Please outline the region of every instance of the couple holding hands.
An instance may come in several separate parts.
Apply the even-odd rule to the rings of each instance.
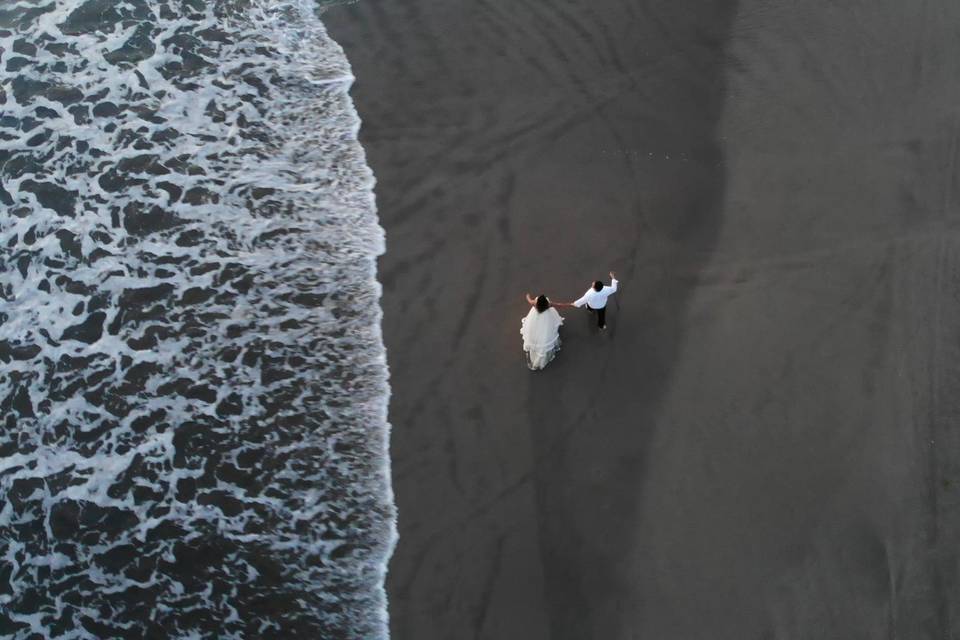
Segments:
[[[601,331],[606,329],[605,318],[607,298],[618,290],[618,282],[612,270],[609,274],[612,283],[607,287],[602,281],[595,281],[585,294],[575,301],[569,303],[551,302],[547,296],[542,294],[535,299],[527,292],[526,298],[531,307],[526,317],[522,319],[521,332],[523,339],[523,347],[527,357],[528,367],[532,370],[542,369],[554,358],[561,345],[559,329],[565,319],[557,312],[556,307],[585,307],[597,316],[598,327]]]

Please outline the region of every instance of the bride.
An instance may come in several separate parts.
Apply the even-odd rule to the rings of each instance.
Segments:
[[[545,295],[540,295],[535,299],[527,292],[526,298],[531,307],[526,317],[522,319],[521,328],[521,333],[528,366],[532,370],[543,369],[555,356],[560,349],[561,343],[559,335],[559,329],[564,320]]]

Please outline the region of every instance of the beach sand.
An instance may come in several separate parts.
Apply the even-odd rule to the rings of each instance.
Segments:
[[[486,0],[365,1],[328,10],[323,19],[353,64],[362,140],[378,180],[378,205],[388,244],[380,269],[391,385],[392,456],[400,538],[387,582],[393,638],[400,640],[761,639],[948,638],[960,635],[958,578],[960,313],[957,158],[960,129],[960,4],[943,0],[835,4],[774,1],[614,0],[497,3]],[[564,350],[544,372],[524,368],[519,331],[526,291],[570,301],[613,268],[624,286],[610,306],[608,333],[598,334],[583,311],[565,310]]]

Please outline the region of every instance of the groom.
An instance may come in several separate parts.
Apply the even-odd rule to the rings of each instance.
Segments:
[[[606,329],[605,318],[606,305],[608,297],[616,292],[618,288],[618,282],[612,270],[609,274],[611,281],[611,286],[606,286],[600,281],[595,281],[590,289],[588,289],[584,295],[573,303],[573,306],[580,307],[586,306],[589,310],[597,313],[598,326],[600,330]]]

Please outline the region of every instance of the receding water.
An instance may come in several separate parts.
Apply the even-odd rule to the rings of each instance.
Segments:
[[[374,261],[384,246],[372,196],[373,178],[357,140],[359,121],[347,93],[352,77],[342,50],[328,38],[311,2],[163,0],[28,0],[0,8],[0,193],[4,214],[0,219],[0,413],[0,634],[16,638],[227,637],[373,638],[387,635],[382,574],[395,537],[387,452],[387,380]]]

